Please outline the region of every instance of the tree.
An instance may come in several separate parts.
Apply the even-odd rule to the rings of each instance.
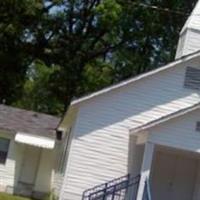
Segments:
[[[172,1],[145,0],[144,3],[148,5],[152,4],[160,8],[169,8],[169,10],[180,10],[179,13],[145,7],[139,0],[134,1],[126,0],[25,0],[5,0],[0,3],[0,16],[2,20],[0,24],[0,54],[1,73],[0,82],[2,86],[0,89],[0,100],[6,99],[8,104],[14,103],[26,108],[56,114],[64,111],[73,97],[76,97],[96,90],[129,77],[143,72],[159,66],[173,59],[179,32],[188,15],[184,13],[190,12],[195,0],[191,1],[172,0]],[[38,78],[33,78],[29,72],[35,70],[37,67]],[[35,102],[27,104],[31,99]],[[40,91],[44,94],[42,99]],[[38,62],[40,66],[38,71]]]
[[[52,74],[59,70],[59,66],[52,66],[51,68],[47,67],[44,63],[38,60],[36,60],[29,68],[27,71],[26,80],[24,84],[23,90],[23,94],[21,98],[13,103],[14,106],[25,108],[32,110],[36,110],[36,111],[54,114],[59,114],[64,109],[64,105],[56,99],[55,95],[52,92],[50,88],[51,86],[50,80],[49,80]]]

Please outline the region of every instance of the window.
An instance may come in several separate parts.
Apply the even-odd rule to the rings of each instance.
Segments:
[[[184,84],[185,88],[194,89],[199,89],[200,91],[200,69],[195,68],[191,67],[187,67],[186,69],[185,80]]]
[[[0,164],[5,164],[7,157],[9,146],[10,140],[9,139],[1,138],[0,139]]]

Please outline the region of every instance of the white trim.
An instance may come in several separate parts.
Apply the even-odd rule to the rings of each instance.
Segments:
[[[70,153],[73,149],[73,148],[75,141],[73,140],[74,136],[74,133],[76,128],[76,124],[78,124],[79,118],[76,118],[74,123],[72,124],[71,129],[71,134],[69,134],[69,142],[68,146],[69,145],[68,153],[67,157],[68,156],[66,164],[66,168],[64,174],[64,178],[62,183],[61,188],[59,192],[59,196],[58,200],[63,200],[65,195],[65,191],[66,183],[68,183],[68,176],[70,173],[70,169],[72,162],[72,153]],[[80,110],[77,111],[77,115],[78,117],[79,113]]]
[[[160,118],[153,121],[137,127],[129,130],[129,133],[134,134],[138,133],[142,131],[144,131],[157,125],[165,122],[171,119],[178,118],[176,117],[182,116],[188,113],[200,108],[200,102],[198,103],[193,105],[189,107],[179,110],[178,111],[173,113]]]
[[[145,187],[145,183],[147,179],[149,179],[151,169],[153,158],[155,146],[155,144],[150,142],[147,142],[145,145],[145,150],[144,152],[142,165],[141,170],[141,176],[139,184],[137,196],[137,200],[142,200],[143,198],[144,191]]]
[[[190,24],[194,21],[194,17],[195,18],[199,18],[200,16],[199,17],[200,9],[200,1],[198,0],[191,13],[183,27],[180,33],[180,36],[187,28],[191,29],[189,28],[193,28],[193,25]],[[199,20],[200,19],[195,19],[195,20]]]
[[[55,140],[50,138],[38,136],[36,135],[27,134],[27,133],[18,132],[15,136],[15,140],[16,142],[25,144],[35,146],[42,148],[53,149],[55,145]]]
[[[160,67],[149,72],[142,74],[130,79],[123,81],[119,83],[103,89],[99,91],[93,93],[78,99],[71,102],[70,106],[76,105],[90,99],[106,93],[108,92],[122,87],[140,80],[147,77],[155,74],[165,70],[176,66],[176,65],[194,58],[200,56],[200,51],[196,51],[196,52],[190,54],[177,59],[177,60],[166,65],[162,67]]]

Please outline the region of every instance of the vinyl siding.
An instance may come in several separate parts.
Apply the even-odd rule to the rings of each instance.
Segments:
[[[66,167],[67,166],[61,166],[66,163],[63,163],[63,159],[68,159],[65,157],[69,155],[67,153],[65,154],[66,149],[65,148],[69,149],[71,147],[67,146],[69,147],[65,146],[68,144],[69,137],[68,136],[64,136],[66,137],[61,141],[57,141],[56,147],[57,145],[57,147],[55,151],[55,164],[56,164],[54,172],[53,185],[54,194],[57,196],[61,195],[60,194],[60,190],[61,190],[64,178],[64,174]]]
[[[183,116],[169,121],[150,129],[149,132],[149,136],[148,140],[154,143],[162,145],[169,146],[176,148],[200,153],[200,134],[196,129],[196,122],[199,120],[200,116],[200,109],[196,110]]]
[[[7,159],[5,164],[0,164],[0,191],[5,191],[12,192],[14,187],[17,185],[18,177],[19,179],[20,168],[22,160],[23,150],[23,146],[21,146],[15,143],[13,135],[8,133],[9,132],[0,131],[0,137],[4,137],[5,138],[10,139],[10,143],[9,148]]]
[[[54,169],[53,186],[52,186],[54,193],[57,197],[60,196],[61,189],[63,184],[64,176],[66,168],[66,163],[61,162],[61,159],[63,159],[67,161],[70,148],[71,141],[72,139],[72,135],[71,133],[73,129],[74,123],[75,125],[76,119],[77,109],[71,108],[72,109],[68,110],[68,115],[61,123],[60,127],[64,130],[65,130],[63,133],[63,140],[59,141],[56,141],[55,149],[54,152],[55,158],[54,160],[55,164]],[[67,152],[65,154],[65,148],[67,148]],[[65,164],[65,166],[60,166],[63,164]],[[64,170],[62,169],[63,167],[64,169]]]
[[[39,163],[36,180],[35,183],[34,190],[38,192],[42,192],[49,193],[51,190],[52,177],[53,165],[53,150],[43,149],[41,149],[41,151]]]
[[[74,133],[73,139],[70,151],[69,159],[65,176],[64,183],[60,199],[63,200],[79,200],[84,190],[114,178],[124,175],[129,172],[132,160],[130,164],[130,156],[134,156],[134,152],[130,152],[131,144],[128,132],[129,128],[134,128],[151,121],[192,105],[199,102],[200,91],[187,89],[184,86],[185,67],[190,66],[199,67],[199,57],[191,61],[185,62],[174,67],[140,80],[121,88],[111,91],[105,95],[101,95],[90,100],[84,102],[80,105],[79,112],[73,133]]]
[[[179,41],[176,54],[176,58],[179,58],[183,56],[188,55],[197,51],[200,50],[200,45],[199,41],[200,37],[200,3],[198,0],[197,3],[189,18],[187,20],[181,31],[179,39]]]
[[[53,190],[54,194],[58,197],[60,194],[60,192],[62,185],[64,177],[64,174],[58,173],[60,172],[55,172],[54,176],[53,185]]]
[[[53,185],[53,190],[56,196],[59,196],[60,190],[61,189],[64,177],[64,174],[59,171],[60,167],[60,161],[62,154],[62,153],[64,150],[64,146],[65,140],[61,140],[63,141],[56,141],[55,150],[55,160],[54,158],[55,162],[54,170]]]
[[[180,34],[178,43],[176,53],[176,58],[180,58],[183,54],[183,52],[184,48],[183,48],[185,44],[186,40],[185,37],[186,39],[186,32],[185,31],[181,34]]]
[[[1,131],[0,132],[0,137],[2,137],[10,139],[10,143],[9,148],[7,159],[5,164],[0,164],[0,191],[5,192],[13,193],[15,189],[16,193],[17,192],[18,184],[23,164],[22,165],[23,158],[25,151],[25,145],[17,143],[14,140],[14,135],[13,133],[11,134],[7,132]],[[44,192],[49,192],[50,190],[51,185],[52,169],[52,163],[53,159],[51,150],[47,150],[43,149],[41,150],[42,152],[41,157],[38,169],[38,173],[36,179],[35,187],[35,191]]]
[[[181,37],[180,42],[183,44],[180,44],[180,49],[177,53],[177,58],[185,55],[188,55],[199,50],[200,50],[200,45],[199,41],[200,37],[200,28],[199,30],[189,29],[187,30],[186,30],[184,34]]]
[[[194,195],[193,200],[198,200],[200,197],[200,191],[199,187],[200,183],[200,158],[198,153],[200,153],[200,134],[196,129],[196,122],[199,120],[200,116],[200,109],[199,109],[182,116],[168,121],[155,127],[148,130],[149,134],[148,137],[148,141],[155,143],[155,144],[176,149],[183,150],[179,152],[181,152],[190,157],[193,158],[197,159],[198,163],[197,175],[196,176],[196,181],[194,189]],[[195,152],[195,154],[193,153],[191,152]]]
[[[128,163],[128,170],[129,174],[134,177],[140,174],[141,168],[143,157],[145,144],[143,143],[137,143],[138,141],[138,137],[133,135],[130,135],[129,142],[129,154],[128,152],[129,158]]]

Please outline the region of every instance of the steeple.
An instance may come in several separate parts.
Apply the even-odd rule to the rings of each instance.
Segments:
[[[186,55],[190,54],[199,50],[200,50],[200,0],[198,0],[196,5],[191,14],[187,20],[180,33],[178,45],[176,54],[176,58],[179,58]]]

